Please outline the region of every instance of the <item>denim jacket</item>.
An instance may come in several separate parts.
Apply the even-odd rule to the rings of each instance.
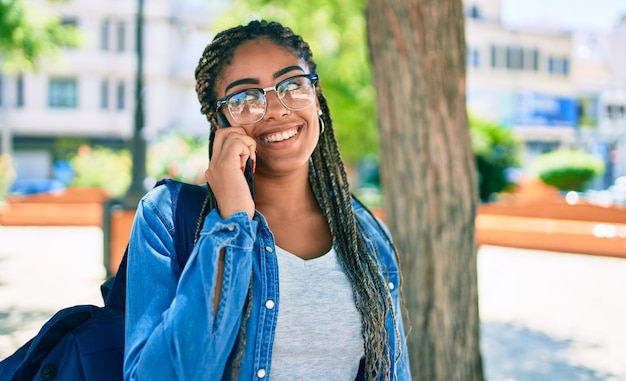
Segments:
[[[245,212],[239,212],[224,220],[215,209],[206,216],[198,240],[183,270],[177,262],[174,245],[174,232],[170,189],[164,185],[153,189],[142,199],[138,207],[131,235],[128,257],[126,312],[126,327],[124,376],[126,380],[206,380],[229,379],[238,335],[249,286],[252,280],[252,298],[251,313],[246,325],[246,345],[238,376],[239,380],[270,380],[272,349],[279,305],[278,267],[273,236],[263,216],[257,211],[252,221]],[[392,371],[396,380],[410,380],[410,372],[399,301],[399,273],[393,252],[382,231],[360,204],[354,202],[355,212],[361,223],[361,228],[367,230],[382,257],[381,269],[389,283],[400,334],[396,336],[391,313],[387,315]],[[225,249],[222,288],[217,313],[214,315],[214,292],[217,275],[219,251]],[[323,379],[323,375],[314,375],[314,379]]]

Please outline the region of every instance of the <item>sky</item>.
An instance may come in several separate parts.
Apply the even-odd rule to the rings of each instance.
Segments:
[[[503,24],[512,27],[534,25],[556,27],[562,30],[581,30],[593,32],[609,33],[622,17],[626,15],[626,0],[501,0]]]

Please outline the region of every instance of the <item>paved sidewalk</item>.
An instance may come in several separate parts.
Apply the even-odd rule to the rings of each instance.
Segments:
[[[480,249],[478,260],[480,303],[482,323],[482,351],[487,381],[626,381],[626,260],[622,259],[485,246]],[[33,336],[47,319],[57,310],[71,305],[86,303],[102,305],[99,287],[105,273],[102,263],[102,230],[91,227],[0,227],[0,359],[4,358]]]
[[[478,265],[480,309],[482,324],[481,346],[488,381],[588,381],[595,380],[626,381],[626,259],[485,246],[479,250]]]

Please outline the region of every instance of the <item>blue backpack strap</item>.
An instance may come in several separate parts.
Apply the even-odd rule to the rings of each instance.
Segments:
[[[155,186],[166,186],[170,189],[172,202],[174,221],[174,241],[176,252],[177,260],[181,267],[184,267],[194,246],[194,236],[204,201],[207,194],[207,188],[202,186],[183,183],[168,179],[164,179],[157,182]],[[126,282],[128,244],[114,279],[112,277],[112,284],[105,298],[105,305],[112,308],[124,310],[125,306]],[[102,287],[107,290],[109,279]],[[180,187],[175,185],[180,183]]]
[[[207,193],[207,188],[203,186],[181,183],[181,187],[170,187],[172,194],[174,222],[174,231],[175,229],[174,241],[176,248],[177,258],[178,262],[183,269],[194,246],[195,233],[198,227],[200,215]],[[173,180],[166,179],[164,182],[173,182]]]

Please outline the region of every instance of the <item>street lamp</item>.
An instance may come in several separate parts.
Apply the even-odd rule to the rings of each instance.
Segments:
[[[139,201],[146,191],[144,184],[146,173],[146,144],[142,132],[144,125],[143,78],[143,24],[144,0],[138,0],[137,6],[136,31],[136,48],[137,62],[135,82],[135,106],[133,131],[131,151],[132,151],[132,179],[131,184],[124,199],[124,207],[131,209],[135,209]]]

